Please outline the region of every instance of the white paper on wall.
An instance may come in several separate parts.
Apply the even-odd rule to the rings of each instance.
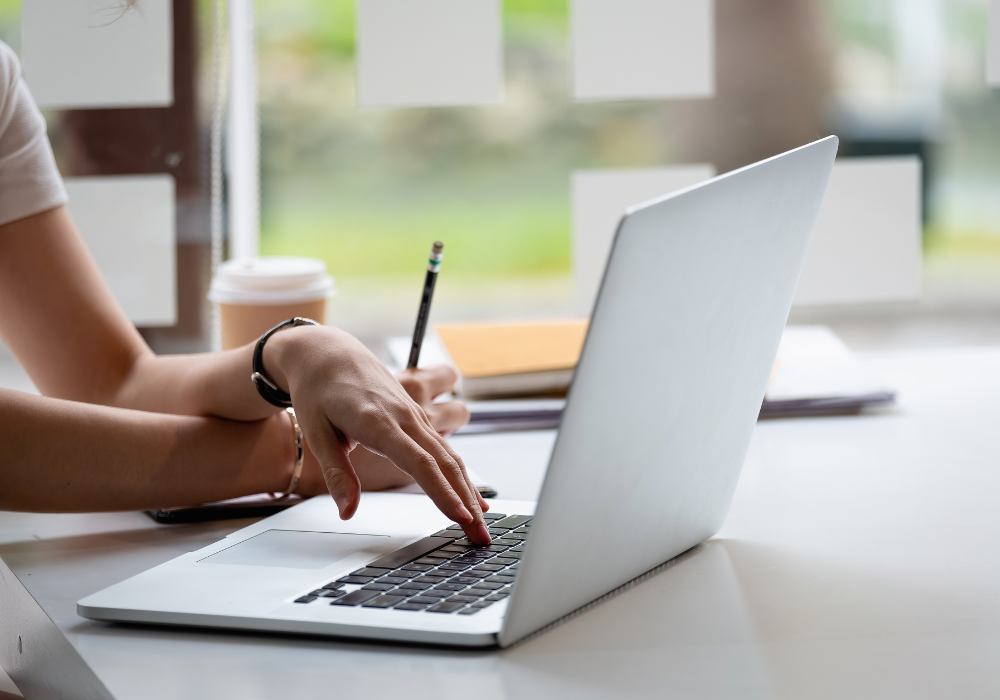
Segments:
[[[647,99],[694,98],[712,97],[715,89],[714,32],[714,0],[572,0],[571,8],[574,97],[581,101]]]
[[[499,0],[357,0],[357,51],[359,104],[363,107],[424,107],[499,103],[503,97],[501,11]]]
[[[708,163],[654,168],[582,170],[572,174],[573,256],[576,307],[577,313],[589,316],[593,306],[618,224],[627,208],[709,179],[715,175],[715,168]]]
[[[68,208],[110,289],[130,319],[138,326],[171,326],[177,323],[176,254],[176,224],[175,181],[169,174],[65,178],[69,199]]]
[[[47,108],[161,107],[173,104],[172,52],[173,52],[172,0],[143,0],[130,9],[121,0],[22,0],[22,57],[24,76],[39,106]]]
[[[795,305],[849,304],[917,300],[921,290],[922,255],[921,240],[921,161],[915,156],[844,158],[836,162],[812,236],[794,301]]]
[[[1000,86],[1000,0],[990,0],[989,13],[989,22],[986,77],[989,85]]]

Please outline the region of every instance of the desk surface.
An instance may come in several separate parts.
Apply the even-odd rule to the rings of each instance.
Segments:
[[[175,556],[208,543],[243,525],[157,526],[138,514],[70,516],[0,514],[0,555],[18,581],[0,580],[0,586],[23,586],[34,600],[21,598],[21,610],[0,612],[0,658],[16,678],[13,638],[42,624],[29,608],[37,603],[59,631],[47,658],[69,659],[48,669],[50,682],[74,684],[79,696],[126,698],[373,698],[616,698],[675,697],[694,698],[1000,698],[1000,438],[1000,348],[870,355],[864,361],[901,392],[899,406],[890,412],[854,417],[770,421],[758,425],[729,519],[718,536],[643,582],[548,631],[508,650],[471,652],[305,638],[116,626],[86,621],[75,615],[76,599]],[[504,497],[530,499],[536,496],[553,436],[550,432],[460,437],[455,442],[470,464],[495,483]]]

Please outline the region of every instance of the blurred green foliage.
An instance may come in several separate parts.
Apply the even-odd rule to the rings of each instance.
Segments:
[[[516,206],[473,206],[461,205],[419,207],[395,211],[376,208],[348,212],[336,211],[313,219],[293,217],[266,225],[262,248],[263,254],[286,254],[293,251],[324,259],[333,274],[340,278],[361,275],[408,275],[419,269],[431,243],[436,240],[445,241],[449,277],[472,282],[484,276],[496,277],[544,273],[569,268],[569,223],[564,206],[520,203]]]

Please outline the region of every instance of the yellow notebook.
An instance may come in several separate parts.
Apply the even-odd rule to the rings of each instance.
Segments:
[[[437,325],[436,331],[463,376],[463,392],[467,398],[476,398],[557,393],[568,387],[581,352],[588,325],[587,319],[547,322],[451,324]]]

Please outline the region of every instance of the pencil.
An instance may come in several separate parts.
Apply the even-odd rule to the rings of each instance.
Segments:
[[[413,369],[417,367],[424,338],[436,281],[443,257],[443,244],[439,241],[434,243],[430,254],[425,281],[408,361],[407,369]]]

